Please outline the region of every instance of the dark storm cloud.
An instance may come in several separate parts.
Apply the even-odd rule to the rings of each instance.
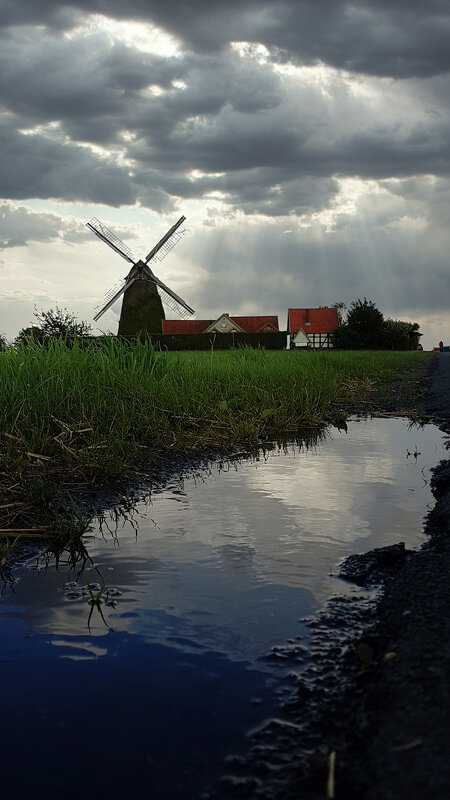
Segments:
[[[396,198],[403,208],[403,216],[407,213],[414,217],[422,219],[426,218],[427,222],[437,229],[441,225],[447,228],[450,220],[450,184],[448,179],[436,178],[420,179],[415,177],[399,181],[395,180],[382,181],[380,185],[390,193],[391,197]]]
[[[434,75],[448,71],[450,67],[448,40],[450,28],[450,11],[447,0],[430,0],[426,3],[406,0],[313,0],[281,0],[275,3],[264,0],[231,0],[225,5],[212,3],[208,0],[193,0],[187,3],[182,0],[155,0],[145,3],[140,0],[77,0],[65,3],[55,0],[3,0],[0,10],[0,24],[46,24],[57,29],[71,28],[87,14],[95,12],[119,20],[132,20],[153,22],[170,32],[194,50],[213,51],[232,41],[246,41],[266,44],[275,59],[291,59],[308,65],[320,61],[338,68],[380,76],[405,77]]]
[[[11,199],[21,199],[35,197],[47,199],[52,198],[62,198],[87,202],[120,205],[134,203],[136,198],[136,192],[126,179],[127,171],[93,155],[89,149],[68,143],[62,144],[38,133],[27,135],[15,131],[5,120],[0,127],[0,182],[4,197]]]
[[[220,191],[230,203],[240,206],[238,181],[208,174],[194,180],[186,175],[193,170],[209,172],[244,171],[246,197],[241,202],[247,211],[260,209],[264,213],[285,213],[289,192],[281,203],[276,188],[271,190],[272,197],[264,198],[262,193],[274,183],[287,185],[299,173],[298,150],[303,135],[296,119],[289,129],[281,122],[280,111],[284,97],[280,79],[267,67],[248,62],[245,82],[241,78],[241,61],[236,54],[180,58],[152,58],[121,45],[112,45],[105,36],[97,35],[67,42],[41,33],[37,39],[29,30],[9,38],[0,54],[1,98],[9,113],[4,119],[3,184],[5,195],[16,200],[35,196],[120,204],[139,202],[162,212],[173,207],[171,197],[190,198]],[[110,159],[101,159],[91,150],[77,146],[71,140],[97,144],[112,149]],[[133,164],[132,170],[117,165],[117,147]],[[293,207],[307,206],[307,184]],[[160,96],[146,93],[148,85],[169,89]],[[184,88],[174,89],[171,84],[183,75],[188,82]],[[311,186],[312,203],[322,192]],[[18,51],[25,53],[22,59],[15,57]],[[131,133],[127,141],[122,132]],[[293,171],[286,175],[286,165]]]
[[[424,174],[449,174],[449,114],[443,79],[401,82],[403,96],[409,99],[405,109],[396,110],[396,84],[386,83],[386,101],[358,94],[356,84],[336,75],[325,88],[276,74],[271,65],[230,49],[184,53],[166,57],[146,54],[101,32],[73,31],[69,39],[61,34],[61,27],[71,27],[82,18],[81,12],[98,11],[118,19],[148,19],[183,34],[184,42],[193,46],[196,31],[210,27],[216,42],[225,45],[229,37],[279,43],[295,60],[299,35],[305,63],[311,60],[309,50],[330,35],[336,47],[346,44],[345,24],[351,20],[353,49],[361,46],[357,21],[377,14],[388,15],[393,25],[385,25],[386,41],[393,41],[404,14],[412,15],[411,21],[431,22],[440,10],[443,30],[446,24],[442,6],[431,2],[424,17],[419,3],[357,4],[306,2],[269,4],[248,2],[230,4],[226,16],[212,4],[127,3],[75,2],[67,5],[48,1],[39,4],[40,26],[47,22],[53,29],[29,27],[38,20],[35,3],[1,3],[2,20],[15,23],[2,33],[0,53],[0,100],[6,113],[0,135],[3,143],[1,174],[4,196],[14,199],[37,197],[121,205],[139,203],[160,212],[173,210],[178,199],[220,197],[230,208],[270,217],[294,214],[299,216],[331,206],[338,191],[337,177],[352,176],[378,180]],[[106,157],[81,143],[101,146]],[[414,25],[399,40],[404,46]]]
[[[228,202],[238,207],[247,215],[260,214],[270,217],[293,215],[300,216],[312,213],[328,207],[339,191],[339,185],[334,179],[328,178],[324,179],[307,177],[295,180],[289,179],[274,184],[270,179],[270,171],[262,179],[257,171],[254,181],[246,174],[242,183],[242,176],[233,176],[235,180],[226,181],[224,187],[227,193]]]
[[[337,123],[325,108],[318,119],[303,118],[302,109],[296,111],[286,105],[262,117],[257,115],[235,114],[226,110],[214,119],[214,124],[200,119],[188,120],[185,124],[174,127],[173,133],[160,145],[149,137],[129,146],[129,154],[140,163],[157,162],[158,145],[160,149],[159,167],[169,170],[175,165],[182,169],[199,169],[209,173],[272,169],[272,181],[285,183],[287,170],[292,181],[301,176],[351,175],[366,178],[377,178],[434,172],[449,173],[450,137],[447,119],[426,121],[405,126],[397,119],[381,124],[369,114],[364,121],[358,120],[359,131],[355,132],[350,124],[347,130],[333,131],[333,124]],[[354,102],[353,113],[356,122],[361,106]],[[218,179],[217,189],[222,188]]]
[[[294,214],[299,216],[326,208],[339,192],[339,183],[331,178],[320,178],[306,177],[294,180],[291,175],[278,169],[262,168],[263,169],[246,170],[215,177],[207,175],[197,179],[189,179],[167,173],[150,172],[139,176],[138,194],[141,204],[157,207],[154,197],[148,195],[152,186],[159,186],[168,197],[177,197],[185,200],[205,198],[220,194],[224,202],[233,208],[238,208],[246,214],[261,214],[268,217],[274,217]],[[168,205],[165,210],[170,210]]]
[[[2,35],[0,42],[0,94],[4,107],[26,122],[27,127],[55,120],[62,122],[66,134],[83,141],[110,143],[116,139],[118,131],[134,124],[134,116],[140,103],[140,92],[150,86],[169,88],[172,82],[185,74],[186,68],[182,59],[169,59],[140,53],[120,43],[113,43],[103,33],[69,41],[52,36],[44,31],[20,30]]]

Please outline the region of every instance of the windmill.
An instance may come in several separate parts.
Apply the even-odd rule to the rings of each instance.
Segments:
[[[142,332],[155,333],[162,333],[162,321],[165,317],[161,299],[182,317],[186,318],[194,313],[193,309],[180,297],[155,276],[149,265],[149,261],[161,261],[177,243],[185,231],[178,231],[179,227],[186,220],[183,215],[153,248],[143,260],[136,260],[131,251],[115,234],[94,217],[86,224],[94,234],[132,265],[128,275],[112,288],[105,296],[101,310],[96,313],[93,320],[97,321],[123,294],[123,300],[118,331],[118,335],[135,336]]]

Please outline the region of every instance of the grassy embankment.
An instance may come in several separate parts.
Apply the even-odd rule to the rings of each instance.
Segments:
[[[37,510],[44,526],[49,527],[49,500],[54,497],[55,485],[75,488],[91,482],[103,486],[136,469],[144,454],[165,454],[196,449],[254,445],[262,434],[293,437],[302,426],[321,424],[331,406],[363,395],[375,382],[392,380],[417,365],[427,355],[414,352],[241,351],[184,353],[155,352],[140,343],[127,344],[114,339],[104,345],[67,348],[62,341],[54,341],[47,347],[8,348],[0,354],[0,512],[0,529],[36,527]]]

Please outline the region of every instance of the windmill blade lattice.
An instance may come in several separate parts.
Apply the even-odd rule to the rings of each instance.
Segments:
[[[180,240],[186,232],[186,228],[181,231],[176,231],[171,237],[160,249],[157,253],[153,256],[152,261],[156,261],[161,262],[176,245]]]
[[[162,301],[167,305],[181,317],[185,319],[189,319],[194,310],[189,311],[183,306],[174,298],[166,292],[166,290],[157,285],[161,296]]]
[[[179,228],[180,226],[186,219],[183,215],[166,233],[162,238],[152,249],[148,254],[145,259],[145,263],[149,263],[152,258],[158,253]]]
[[[126,245],[122,241],[119,237],[107,228],[101,221],[94,217],[86,224],[94,233],[98,237],[114,250],[126,260],[134,265],[135,261],[131,249]]]
[[[155,276],[153,272],[149,270],[151,276],[151,280],[156,284],[163,296],[164,301],[175,311],[185,318],[187,318],[186,313],[189,317],[195,311],[178,295]]]
[[[106,310],[106,306],[108,306],[112,299],[116,297],[123,288],[124,290],[127,280],[125,278],[118,281],[105,295],[102,301],[95,308],[95,312],[101,309],[101,313],[97,313],[94,318],[96,321],[100,315]]]

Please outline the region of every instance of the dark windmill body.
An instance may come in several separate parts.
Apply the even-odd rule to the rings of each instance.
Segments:
[[[143,333],[162,333],[162,321],[165,317],[162,300],[180,315],[185,318],[194,313],[193,309],[180,297],[155,276],[149,265],[152,260],[161,261],[179,240],[184,232],[177,230],[186,219],[183,215],[148,254],[144,260],[135,260],[129,248],[113,233],[95,217],[86,224],[96,235],[132,265],[128,274],[121,282],[108,292],[104,299],[104,305],[94,317],[94,321],[99,319],[123,294],[122,308],[119,322],[118,335],[129,336],[137,336]]]

